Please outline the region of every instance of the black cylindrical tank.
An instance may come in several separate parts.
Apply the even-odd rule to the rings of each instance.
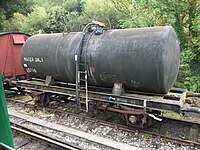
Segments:
[[[92,85],[108,87],[113,87],[113,83],[123,83],[125,89],[157,93],[167,93],[173,85],[177,76],[179,66],[180,52],[179,43],[175,32],[173,28],[169,26],[163,27],[140,28],[130,29],[121,29],[104,31],[103,34],[99,35],[92,34],[88,41],[87,50],[89,85]],[[82,35],[82,32],[71,32],[66,34],[61,33],[53,34],[36,35],[29,38],[23,47],[21,55],[21,60],[23,65],[30,77],[44,78],[48,75],[52,76],[55,80],[66,82],[71,82],[75,83],[75,56],[77,53]]]

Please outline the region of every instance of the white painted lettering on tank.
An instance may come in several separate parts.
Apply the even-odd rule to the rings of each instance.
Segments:
[[[42,58],[34,57],[36,58],[32,57],[24,57],[24,61],[31,62],[37,62],[41,63],[45,60]]]
[[[37,73],[37,70],[34,68],[26,68],[26,72],[29,73]]]
[[[35,58],[35,62],[39,62],[42,63],[43,62],[43,58]]]
[[[26,64],[22,64],[25,66],[23,67],[28,67],[28,65]]]
[[[24,61],[30,62],[34,62],[34,58],[32,57],[24,57]]]
[[[32,72],[37,73],[37,70],[35,69],[32,70],[34,71]]]

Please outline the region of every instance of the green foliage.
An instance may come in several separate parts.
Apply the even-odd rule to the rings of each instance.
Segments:
[[[75,12],[73,11],[80,13],[82,12],[84,2],[81,0],[68,0],[64,2],[63,5],[64,10],[70,12]]]
[[[49,33],[53,31],[56,32],[62,32],[64,31],[64,27],[63,24],[65,21],[66,16],[65,12],[61,6],[54,6],[54,8],[53,6],[49,12],[48,12],[47,16],[47,20],[46,25],[47,23],[45,30],[48,34]]]
[[[115,4],[115,8],[119,11],[124,12],[124,14],[123,19],[121,19],[119,20],[121,28],[140,27],[149,27],[161,24],[160,19],[156,16],[157,10],[156,8],[155,10],[156,1],[137,1],[139,2],[133,1],[128,1],[130,0],[123,1],[113,0],[111,1]]]
[[[27,15],[31,10],[31,5],[34,3],[30,0],[4,0],[0,1],[0,7],[3,11],[4,9],[4,14],[7,20],[8,19],[9,19],[13,17],[13,14],[17,12],[22,14]]]
[[[28,16],[24,22],[24,24],[22,26],[22,31],[27,33],[34,34],[40,33],[44,33],[44,29],[46,25],[46,19],[47,14],[45,8],[40,6],[38,6],[32,9],[34,10],[29,14],[28,15]]]
[[[2,5],[3,9],[2,8],[2,12],[0,8],[0,14],[2,14],[0,18],[0,31],[20,31],[25,32],[31,34],[56,32],[71,31],[76,31],[80,30],[83,21],[83,17],[79,14],[82,12],[83,3],[84,4],[82,0],[64,0],[66,1],[60,0],[28,0],[21,2],[23,0],[17,0],[15,4],[14,2],[16,1],[10,1],[14,3],[14,5],[9,5],[12,8],[12,12],[4,11],[4,9],[8,8],[8,4],[9,4],[8,1],[3,2],[4,5]],[[20,3],[21,4],[19,9],[17,7]],[[14,8],[18,9],[17,10],[16,12]],[[7,18],[7,13],[9,13],[8,17]],[[26,6],[29,5],[29,7]]]
[[[191,62],[195,57],[195,55],[191,49],[187,49],[181,53],[181,62],[184,63],[191,63]]]
[[[53,31],[55,32],[59,32],[68,31],[66,32],[75,31],[79,31],[81,28],[81,23],[83,20],[84,19],[80,16],[79,16],[78,12],[70,12],[66,11],[60,7],[59,6],[55,6],[48,14],[47,17],[47,21],[46,23],[47,25],[44,32],[49,33]]]
[[[184,83],[188,89],[190,89],[195,92],[200,92],[200,76],[190,76],[192,77],[188,77],[186,78]]]
[[[8,20],[6,20],[6,18],[4,14],[4,10],[2,9],[0,9],[0,31],[6,32],[5,31],[7,30]]]
[[[197,73],[199,73],[200,71],[200,37],[195,37],[191,39],[189,45],[190,43],[189,47],[191,47],[191,52],[193,56],[190,60],[190,62],[189,62],[192,67],[192,70]]]
[[[25,15],[18,13],[14,13],[13,16],[13,18],[11,18],[10,17],[9,22],[7,26],[7,30],[14,31],[20,31],[18,30],[22,31],[22,27],[23,27],[25,20],[26,22],[27,17]]]
[[[106,24],[107,27],[112,28],[118,28],[119,26],[118,22],[121,16],[120,12],[117,11],[114,6],[113,3],[108,0],[96,0],[94,3],[94,0],[85,0],[84,10],[83,12],[83,16],[87,22],[86,23],[91,21],[92,20],[97,20]]]

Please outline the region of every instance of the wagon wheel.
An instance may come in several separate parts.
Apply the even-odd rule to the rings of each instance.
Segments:
[[[151,127],[153,123],[152,120],[152,118],[148,116],[143,114],[135,115],[123,114],[123,119],[124,119],[127,126],[137,127],[142,128]]]

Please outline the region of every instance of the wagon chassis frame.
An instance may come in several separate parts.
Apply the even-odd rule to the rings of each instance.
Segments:
[[[135,108],[144,109],[148,111],[154,110],[161,111],[169,111],[177,113],[181,113],[184,109],[184,105],[186,97],[186,91],[187,90],[174,88],[167,94],[161,95],[163,94],[146,93],[142,92],[130,91],[127,90],[126,93],[122,94],[121,96],[119,95],[112,94],[112,88],[107,88],[90,86],[89,88],[88,86],[88,93],[89,101],[92,102],[98,101],[99,102],[108,103],[112,103],[118,105],[122,105]],[[76,90],[75,85],[71,84],[65,84],[61,86],[59,84],[58,86],[45,84],[45,80],[35,81],[30,81],[24,80],[26,81],[16,81],[15,83],[17,87],[19,87],[44,93],[56,94],[70,96],[76,96]],[[80,96],[83,100],[85,97],[85,91],[81,89],[80,94]]]

